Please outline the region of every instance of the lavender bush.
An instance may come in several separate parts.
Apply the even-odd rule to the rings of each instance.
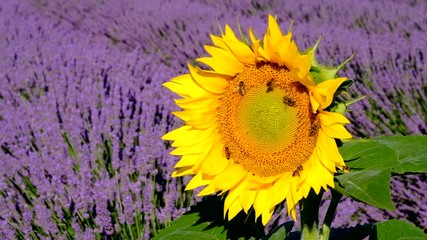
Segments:
[[[187,61],[203,55],[203,45],[209,43],[209,33],[219,34],[218,21],[223,27],[227,22],[236,28],[237,16],[241,26],[252,26],[257,34],[262,35],[268,13],[276,13],[280,22],[288,23],[293,18],[296,40],[300,46],[310,46],[322,35],[319,59],[332,59],[331,65],[341,62],[355,51],[357,56],[342,73],[355,79],[355,96],[366,95],[366,99],[351,106],[352,133],[358,137],[398,134],[427,134],[427,97],[426,50],[427,3],[423,1],[278,1],[269,3],[244,0],[236,1],[89,1],[5,0],[0,3],[0,164],[0,239],[48,239],[52,238],[99,239],[117,237],[133,239],[149,238],[173,219],[185,212],[194,201],[192,192],[184,192],[185,180],[170,177],[176,159],[168,154],[169,143],[160,141],[160,135],[181,124],[170,113],[177,110],[172,101],[174,96],[160,85],[184,71]],[[344,198],[340,205],[333,225],[338,228],[390,217],[404,218],[423,228],[427,228],[427,208],[421,194],[427,190],[426,175],[418,177],[396,177],[392,183],[393,194],[397,207],[397,212],[385,212]],[[283,222],[287,217],[278,215],[272,226]]]

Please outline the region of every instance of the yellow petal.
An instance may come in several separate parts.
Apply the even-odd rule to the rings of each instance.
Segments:
[[[283,34],[275,18],[271,15],[269,15],[268,18],[268,30],[271,42],[274,43],[278,41],[283,35]]]
[[[191,75],[194,81],[201,87],[207,91],[212,93],[215,94],[221,94],[225,92],[226,88],[229,84],[227,80],[223,78],[225,77],[217,73],[210,71],[204,70],[194,67],[190,64],[188,64],[188,67]]]
[[[313,113],[316,113],[318,110],[320,106],[320,104],[316,99],[313,94],[314,93],[310,91],[309,94],[310,92],[310,101]]]
[[[303,165],[304,171],[311,177],[306,178],[305,183],[311,186],[316,193],[317,194],[319,193],[322,185],[320,182],[322,171],[319,170],[319,166],[322,167],[319,163],[318,157],[316,152],[315,150],[309,160],[305,163]]]
[[[242,207],[239,203],[238,201],[234,201],[230,207],[229,206],[228,213],[228,219],[229,221],[235,217],[243,208]]]
[[[334,159],[341,158],[342,158],[340,154],[338,152],[337,149],[336,143],[334,139],[329,137],[322,131],[320,131],[318,137],[318,142],[314,152],[312,156],[314,157],[313,162],[313,163],[318,164],[322,164],[328,170],[333,174],[336,170],[336,165]],[[322,166],[315,165],[314,167],[320,171]],[[337,153],[339,154],[337,155],[334,154]]]
[[[206,45],[205,48],[207,52],[211,54],[212,57],[204,57],[196,59],[196,60],[205,64],[209,66],[217,73],[233,77],[235,75],[243,71],[246,66],[238,60],[232,53],[226,50],[216,47]]]
[[[299,191],[299,187],[298,180],[297,176],[290,179],[291,190],[286,200],[288,209],[288,214],[292,216],[295,221],[296,219],[296,206],[298,202],[302,199],[303,195],[302,191]]]
[[[289,180],[288,179],[292,177],[292,173],[284,173],[279,180],[277,180],[274,184],[272,188],[274,193],[272,196],[272,204],[275,205],[279,204],[281,202],[285,199],[289,192],[290,188]]]
[[[302,185],[301,183],[299,190],[301,193],[303,198],[307,198],[309,193],[311,189],[311,186],[307,184],[303,183]]]
[[[249,210],[253,204],[257,193],[259,191],[256,189],[246,189],[241,195],[239,200],[245,212],[248,213]]]
[[[313,95],[318,103],[320,104],[320,109],[324,109],[330,105],[332,103],[334,96],[335,93],[338,88],[347,78],[336,78],[338,79],[333,79],[324,81],[314,87],[313,91]]]
[[[335,124],[324,128],[326,130],[324,130],[327,135],[332,138],[344,139],[348,139],[352,138],[352,135],[347,131],[343,125],[339,124]],[[323,129],[323,126],[322,127]]]
[[[182,146],[178,147],[169,153],[172,155],[185,155],[200,154],[204,152],[209,151],[212,147],[213,141],[217,138],[212,137],[208,137],[203,141],[202,141],[194,143],[190,143],[189,142],[187,146]]]
[[[225,42],[231,51],[237,59],[245,65],[254,66],[256,58],[254,53],[248,45],[238,39],[232,29],[227,25],[226,24],[225,30],[225,34],[223,37]]]
[[[197,85],[193,80],[190,74],[185,74],[180,76],[179,76],[172,79],[169,82],[163,83],[163,86],[167,88],[173,92],[178,94],[179,96],[187,98],[192,97],[199,97],[204,96],[209,93],[204,89]]]
[[[269,184],[265,186],[262,186],[262,188],[260,188],[255,198],[255,200],[253,206],[255,210],[255,217],[257,218],[263,213],[265,209],[269,209],[271,200],[270,194],[271,192],[271,184]]]
[[[199,192],[197,196],[205,196],[210,195],[218,191],[214,188],[214,187],[212,182],[204,188],[201,192]]]
[[[215,114],[199,114],[195,115],[195,113],[190,119],[186,121],[186,124],[192,126],[193,128],[200,129],[207,129],[213,126],[217,121],[217,115]]]
[[[181,168],[177,170],[172,173],[172,177],[179,177],[181,176],[194,174],[194,173],[191,167],[185,167]]]
[[[287,204],[288,215],[291,215],[295,222],[296,220],[296,203],[292,200],[292,196],[288,197],[286,202]]]
[[[225,50],[229,49],[228,48],[228,47],[222,38],[211,34],[210,36],[215,46]]]
[[[198,168],[205,158],[206,156],[209,152],[211,148],[212,147],[206,146],[204,146],[204,147],[200,149],[200,153],[183,155],[182,157],[177,163],[174,167],[174,168],[178,168],[183,167],[192,166],[194,170],[199,169]],[[207,139],[209,140],[203,142],[201,141],[200,140],[201,145],[203,145],[207,142],[211,142],[212,140]],[[192,145],[193,143],[190,142],[189,146],[193,147],[193,148],[198,146]]]
[[[319,146],[320,147],[315,149],[320,152],[318,154],[319,156],[321,161],[323,161],[322,157],[328,158],[328,160],[335,162],[336,167],[337,166],[341,166],[345,164],[344,163],[342,156],[339,152],[338,148],[334,139],[328,136],[327,135],[324,131],[319,131],[318,140],[318,141],[324,143]]]
[[[203,174],[199,172],[199,173],[194,176],[193,177],[187,185],[185,189],[187,192],[187,190],[191,190],[201,186],[209,185],[207,184],[211,183],[212,179],[203,179]]]
[[[265,227],[266,226],[268,222],[271,218],[274,211],[274,207],[270,208],[266,208],[263,212],[262,215],[262,223]]]
[[[249,29],[249,37],[252,43],[252,44],[259,43],[260,40],[256,38],[252,28],[251,26]]]
[[[213,105],[215,109],[220,103],[219,102],[218,96],[213,95],[209,95],[204,97],[194,98],[176,99],[174,100],[177,105],[186,110],[200,110],[204,112],[215,112],[217,111],[210,109]]]
[[[196,162],[196,163],[193,167],[193,171],[195,172],[199,172],[201,168],[203,163],[206,156],[211,150],[215,141],[217,141],[218,138],[214,137],[210,137],[205,140],[206,141],[200,142],[202,144],[195,146],[199,149],[201,149],[201,154],[205,155],[204,156],[201,160],[201,161]]]
[[[252,44],[252,46],[251,47],[256,57],[257,61],[265,61],[269,58],[268,57],[264,50],[260,45],[260,40],[256,38],[253,32],[252,28],[250,28],[249,31],[249,36],[251,40]]]
[[[290,47],[292,35],[291,33],[288,34],[280,38],[277,43],[278,47],[278,53],[280,58],[278,64],[281,66],[286,65],[289,69],[293,69],[294,65],[295,64],[290,64],[294,59],[297,55],[294,54],[296,53],[290,51]],[[299,51],[295,54],[299,55]]]
[[[278,175],[267,177],[262,177],[257,175],[253,175],[251,178],[251,184],[255,185],[250,187],[257,187],[264,184],[269,184],[274,182],[278,180],[281,176],[281,174],[276,174]]]
[[[201,166],[201,172],[202,172],[207,175],[214,176],[225,170],[229,163],[229,160],[225,157],[224,150],[223,151],[224,145],[221,143],[219,143],[219,137],[214,143],[214,145],[209,153],[205,158]]]
[[[268,20],[268,27],[266,32],[264,36],[264,40],[263,42],[264,46],[264,50],[267,56],[268,60],[275,63],[279,63],[282,59],[280,56],[278,47],[280,47],[279,42],[283,35],[277,23],[277,22],[273,16],[269,15]]]
[[[343,124],[348,123],[349,123],[349,120],[343,115],[339,113],[320,111],[319,116],[321,124],[321,128],[328,136],[332,138],[347,139],[352,138],[351,134],[347,131],[343,125]]]
[[[303,78],[299,78],[298,76],[298,72],[293,70],[291,70],[292,74],[293,72],[294,74],[300,83],[304,85],[308,90],[309,88],[309,92],[312,92],[315,85],[315,83],[310,74],[308,74]],[[310,100],[311,102],[311,99]],[[316,109],[317,111],[317,108]]]
[[[187,133],[191,128],[190,126],[186,126],[186,125],[179,128],[175,129],[170,132],[169,132],[161,137],[162,140],[174,140],[179,139],[181,138],[183,134]]]
[[[183,155],[200,154],[202,150],[197,148],[198,147],[193,147],[196,145],[192,145],[188,146],[184,146],[175,148],[174,150],[169,153],[172,155],[179,156]]]
[[[215,123],[211,128],[209,128],[206,130],[200,130],[190,127],[192,126],[185,125],[179,128],[175,129],[168,133],[162,136],[163,141],[164,140],[172,140],[174,141],[172,146],[176,147],[181,146],[188,146],[193,145],[198,142],[205,139],[210,136],[217,126]]]
[[[283,50],[280,52],[283,59],[285,65],[288,69],[295,70],[297,74],[297,78],[299,76],[298,74],[299,70],[298,70],[300,62],[300,58],[301,58],[299,50],[294,41],[290,41],[290,37],[293,35],[290,32],[289,34],[283,38],[283,42],[280,44],[282,44],[287,47],[283,47]]]
[[[238,165],[239,164],[230,163],[226,169],[223,172],[216,176],[214,181],[215,189],[220,190],[228,190],[232,188],[242,181],[245,177],[247,174],[246,170],[244,170],[242,166]]]
[[[242,193],[246,188],[248,184],[247,178],[244,180],[234,188],[230,189],[224,203],[224,207],[225,211],[231,206],[231,204],[235,202],[236,201],[238,201],[240,206],[239,198]],[[225,212],[223,213],[225,214]]]
[[[322,111],[319,112],[319,117],[323,126],[330,126],[336,124],[346,124],[351,122],[342,114],[334,112]]]
[[[306,77],[310,70],[312,62],[313,53],[311,50],[309,53],[305,55],[301,55],[299,59],[300,60],[298,64],[298,72],[297,77],[298,75],[299,79],[303,79]]]
[[[175,164],[174,168],[178,168],[192,166],[199,160],[202,155],[203,154],[192,154],[190,155],[186,155],[182,156],[180,160]]]
[[[217,116],[215,113],[195,113],[192,111],[180,111],[178,112],[172,112],[172,114],[183,120],[186,124],[190,126],[194,129],[205,129],[210,128],[214,126],[216,126]]]

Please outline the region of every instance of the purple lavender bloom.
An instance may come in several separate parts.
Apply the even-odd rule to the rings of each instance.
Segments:
[[[178,109],[173,102],[174,96],[160,85],[185,71],[187,62],[204,55],[203,44],[210,44],[209,33],[220,34],[217,20],[222,27],[227,23],[237,28],[236,15],[243,29],[252,26],[256,34],[261,35],[265,29],[267,13],[276,13],[284,31],[292,18],[296,42],[302,47],[312,46],[322,34],[318,55],[322,62],[337,65],[355,52],[359,53],[340,74],[355,79],[352,95],[369,97],[350,107],[349,118],[354,123],[348,128],[357,137],[398,134],[427,134],[426,61],[427,42],[423,40],[426,33],[426,2],[417,1],[300,1],[256,2],[247,0],[231,1],[137,1],[29,0],[19,1],[5,0],[0,2],[0,147],[0,239],[16,239],[14,228],[19,228],[26,238],[34,230],[32,222],[44,230],[37,235],[43,238],[66,238],[69,230],[75,239],[94,239],[95,235],[110,236],[131,236],[121,226],[138,224],[135,217],[141,213],[141,237],[148,239],[154,232],[182,214],[195,200],[192,194],[182,191],[189,178],[170,179],[176,159],[168,154],[168,144],[160,140],[161,135],[182,124],[170,114]],[[332,227],[348,226],[390,217],[405,218],[426,229],[427,211],[422,194],[426,188],[425,176],[394,178],[392,185],[397,211],[392,213],[378,210],[344,198]],[[277,214],[277,223],[285,221],[286,217]],[[13,225],[9,219],[16,219]]]

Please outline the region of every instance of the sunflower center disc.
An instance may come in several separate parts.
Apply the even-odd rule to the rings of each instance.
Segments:
[[[226,92],[221,99],[221,103],[218,108],[219,132],[225,147],[225,155],[231,160],[241,165],[248,171],[257,175],[266,177],[294,171],[310,157],[316,144],[319,126],[319,120],[312,112],[308,92],[286,68],[271,64],[265,64],[255,67],[251,67],[238,74],[231,82]]]
[[[285,93],[280,88],[267,93],[266,89],[261,87],[248,91],[246,96],[242,99],[241,104],[237,108],[237,120],[240,124],[239,134],[244,135],[252,142],[257,142],[256,147],[263,149],[268,148],[272,151],[277,151],[292,144],[293,137],[296,133],[298,120],[297,115],[298,112],[296,108],[284,104],[282,99]]]

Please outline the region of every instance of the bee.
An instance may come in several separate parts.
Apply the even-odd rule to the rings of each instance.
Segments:
[[[239,83],[238,90],[241,96],[244,96],[246,92],[245,91],[245,85],[243,81],[240,81]]]
[[[267,92],[268,93],[273,91],[274,90],[273,87],[274,78],[272,78],[266,83],[267,89],[266,93]]]
[[[300,176],[300,171],[304,170],[303,169],[303,168],[300,164],[300,167],[299,165],[295,171],[294,171],[292,175],[293,177],[298,176]]]
[[[309,136],[315,136],[320,128],[320,125],[318,121],[315,121],[311,127],[309,132]]]
[[[294,107],[296,102],[295,101],[295,100],[289,97],[285,96],[283,98],[283,103],[291,107]]]
[[[346,166],[342,166],[342,170],[344,173],[348,173],[350,171],[350,167]]]
[[[225,150],[225,154],[228,161],[230,158],[231,153],[230,152],[228,147],[226,145]]]

